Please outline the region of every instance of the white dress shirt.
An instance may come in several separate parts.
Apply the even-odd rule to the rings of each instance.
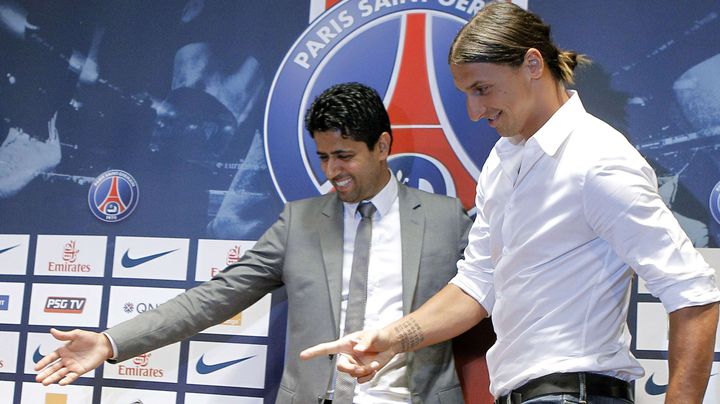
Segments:
[[[471,230],[464,260],[458,263],[459,274],[451,281],[477,300],[493,317],[497,341],[487,354],[492,394],[500,396],[534,378],[556,372],[591,371],[630,380],[643,376],[643,369],[629,351],[631,337],[626,324],[632,274],[630,267],[646,280],[648,289],[661,300],[668,313],[686,306],[700,305],[720,300],[713,271],[694,248],[676,220],[657,194],[657,180],[650,166],[620,133],[585,111],[578,94],[570,92],[571,97],[538,132],[525,142],[510,138],[500,138],[485,163],[477,185],[477,217]]]
[[[380,328],[403,317],[402,286],[402,270],[400,218],[397,181],[392,175],[387,185],[371,200],[377,210],[372,219],[372,234],[368,272],[366,308],[363,329]],[[410,402],[405,354],[397,356],[387,365],[369,382],[356,385],[354,402],[373,404],[397,404]],[[361,218],[357,210],[358,203],[344,203],[343,271],[340,331],[344,329],[345,318],[349,292],[350,277],[356,231]]]

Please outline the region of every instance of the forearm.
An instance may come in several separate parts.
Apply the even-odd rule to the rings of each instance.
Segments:
[[[405,352],[412,351],[450,339],[466,331],[487,316],[486,310],[474,299],[468,295],[455,285],[449,284],[416,311],[391,324],[384,328],[383,332],[388,334],[395,352]]]
[[[682,308],[670,314],[669,351],[669,381],[665,404],[686,403],[701,403],[706,389],[714,354],[715,337],[718,323],[718,303],[708,305]]]

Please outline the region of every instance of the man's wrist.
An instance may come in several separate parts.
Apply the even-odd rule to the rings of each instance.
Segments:
[[[417,321],[412,316],[408,316],[393,326],[390,331],[391,348],[395,353],[404,352],[409,352],[415,350],[425,339],[422,329]]]

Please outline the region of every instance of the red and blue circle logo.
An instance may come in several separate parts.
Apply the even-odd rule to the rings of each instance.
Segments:
[[[720,182],[718,182],[713,188],[710,194],[709,205],[710,211],[715,221],[720,225]]]
[[[99,219],[106,222],[118,222],[128,217],[133,211],[138,204],[139,190],[136,180],[128,173],[124,171],[113,169],[100,174],[93,182],[90,187],[88,195],[88,202],[91,212]]]
[[[331,192],[332,187],[323,174],[315,152],[315,146],[303,126],[305,112],[314,98],[327,88],[340,82],[359,81],[374,88],[381,94],[390,116],[394,138],[390,167],[401,182],[429,191],[459,197],[467,209],[474,205],[475,183],[485,159],[498,137],[497,133],[485,123],[471,123],[466,112],[464,95],[454,87],[447,60],[450,43],[460,28],[478,11],[483,2],[471,2],[461,7],[450,1],[428,2],[407,2],[396,4],[361,1],[346,1],[338,4],[316,19],[298,39],[285,57],[274,79],[266,107],[265,122],[265,152],[275,186],[284,202]]]

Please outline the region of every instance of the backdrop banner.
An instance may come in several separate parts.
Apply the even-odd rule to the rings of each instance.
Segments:
[[[237,261],[275,220],[285,202],[333,191],[320,169],[313,142],[303,128],[303,117],[313,98],[332,84],[357,80],[378,89],[390,113],[394,136],[390,167],[399,181],[424,190],[458,197],[472,215],[476,179],[498,135],[484,122],[472,123],[467,116],[464,95],[454,87],[447,62],[449,44],[462,25],[486,4],[479,0],[259,0],[76,1],[0,0],[0,341],[0,401],[4,403],[273,403],[283,368],[287,301],[280,289],[229,320],[186,340],[114,365],[106,364],[65,388],[35,384],[33,364],[58,346],[47,330],[51,327],[100,331],[155,307]],[[541,15],[553,28],[553,38],[561,47],[587,54],[594,63],[579,70],[576,85],[587,110],[621,130],[657,171],[661,195],[695,245],[720,268],[720,32],[720,4],[715,0],[661,2],[526,0],[515,2]],[[667,314],[640,281],[634,284],[629,323],[633,336],[633,350],[647,371],[635,384],[637,403],[662,403],[667,382]],[[712,376],[706,403],[715,403],[720,396],[720,383]],[[720,370],[720,351],[717,347],[713,375]]]

